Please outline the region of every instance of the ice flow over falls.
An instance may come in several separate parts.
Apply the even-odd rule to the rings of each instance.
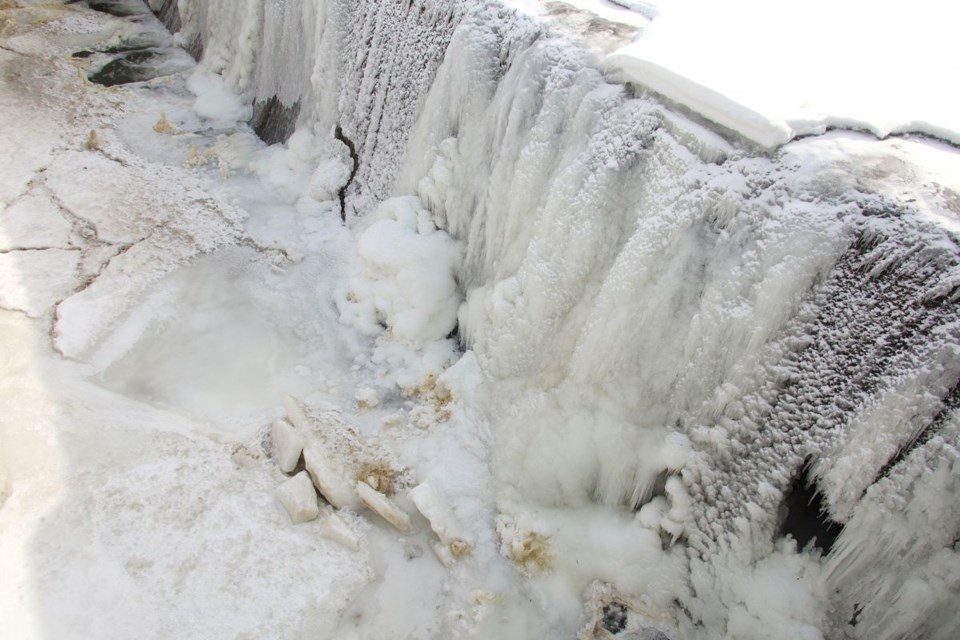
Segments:
[[[293,129],[340,140],[356,164],[343,196],[345,218],[361,233],[360,246],[372,285],[340,301],[346,318],[370,313],[415,348],[429,352],[454,331],[483,376],[475,400],[461,416],[489,425],[495,515],[506,555],[517,532],[553,543],[554,571],[579,571],[582,588],[595,579],[676,629],[680,637],[953,638],[960,634],[960,530],[958,420],[960,365],[957,152],[934,141],[874,138],[842,130],[792,143],[764,155],[659,101],[641,88],[610,83],[596,67],[588,50],[547,22],[494,0],[182,0],[151,3],[228,86],[256,104],[278,104]],[[842,528],[835,543],[797,549],[783,523],[798,520]],[[549,637],[565,624],[548,613],[557,595],[531,575],[531,602],[549,614],[518,637]],[[589,547],[590,569],[565,567],[565,544]],[[786,499],[809,480],[823,510]],[[606,524],[571,543],[571,523],[591,517]],[[396,246],[416,257],[417,270],[388,254]]]

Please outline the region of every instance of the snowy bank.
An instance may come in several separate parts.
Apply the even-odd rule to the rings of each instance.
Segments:
[[[603,64],[617,77],[648,88],[769,150],[797,137],[822,133],[829,128],[862,129],[882,139],[892,134],[921,133],[960,145],[960,89],[950,79],[960,76],[960,61],[953,45],[953,27],[960,19],[960,11],[953,4],[927,0],[906,7],[900,3],[857,0],[841,3],[822,1],[789,4],[744,0],[720,3],[697,0],[675,0],[661,3],[660,13],[635,41],[609,56]]]

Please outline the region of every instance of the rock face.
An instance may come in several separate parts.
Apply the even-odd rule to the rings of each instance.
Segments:
[[[281,503],[287,511],[293,523],[301,523],[311,521],[317,518],[319,514],[319,510],[316,491],[308,473],[304,471],[287,480],[277,488],[277,496]]]

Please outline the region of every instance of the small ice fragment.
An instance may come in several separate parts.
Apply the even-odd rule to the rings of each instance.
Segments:
[[[286,473],[292,472],[297,465],[304,447],[304,440],[300,433],[285,419],[278,419],[272,425],[272,435],[274,447],[274,455],[280,469]]]
[[[338,543],[354,551],[358,550],[360,545],[359,539],[348,525],[335,513],[331,513],[324,522],[321,531],[321,535],[325,538]]]
[[[330,504],[338,509],[351,506],[356,503],[350,480],[338,473],[339,466],[329,456],[325,448],[318,444],[308,446],[304,450],[305,465],[318,491]]]
[[[278,498],[294,523],[308,522],[317,518],[319,511],[315,489],[309,475],[304,471],[287,480],[279,486],[276,493]]]
[[[369,408],[373,408],[379,406],[380,400],[377,391],[371,388],[367,387],[358,390],[355,395],[355,399],[357,403],[358,408],[362,409]]]
[[[413,529],[409,516],[393,504],[385,495],[378,492],[364,482],[357,482],[356,489],[361,501],[370,509],[379,515],[401,533],[411,533]]]
[[[408,495],[418,509],[429,521],[431,527],[445,546],[458,542],[465,545],[459,524],[451,507],[428,483],[422,483],[410,491]]]

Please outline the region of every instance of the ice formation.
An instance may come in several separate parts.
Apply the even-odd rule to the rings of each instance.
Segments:
[[[924,608],[902,605],[920,591],[890,591],[895,569],[867,558],[872,494],[910,468],[956,477],[941,457],[953,449],[951,390],[960,374],[955,296],[957,253],[948,222],[958,211],[946,171],[925,184],[919,177],[941,160],[957,166],[955,153],[934,143],[904,139],[879,142],[857,133],[838,132],[793,143],[767,157],[720,137],[648,96],[605,81],[584,48],[574,46],[537,18],[494,2],[422,2],[408,3],[291,3],[270,11],[299,12],[293,48],[303,53],[301,68],[283,68],[283,53],[251,41],[227,52],[221,34],[251,32],[246,16],[257,3],[228,11],[213,1],[182,6],[186,33],[216,47],[216,69],[242,94],[300,104],[299,127],[340,128],[355,147],[360,168],[347,190],[350,216],[374,216],[358,230],[369,289],[354,291],[350,303],[367,304],[397,341],[420,347],[458,326],[459,340],[476,355],[486,382],[481,412],[493,429],[492,466],[498,511],[520,522],[545,509],[638,511],[637,531],[651,532],[689,572],[690,589],[660,579],[633,585],[625,570],[606,576],[613,587],[670,607],[684,636],[754,637],[761,628],[780,625],[791,638],[838,634],[869,638],[890,627],[875,607],[893,607],[900,629],[947,629],[956,622],[945,601],[924,597]],[[781,499],[809,457],[831,518],[846,525],[836,550],[821,560],[776,543]],[[904,528],[924,559],[953,552],[956,525]],[[424,243],[436,237],[457,239],[463,256]],[[899,483],[902,509],[922,497],[910,484]],[[266,20],[261,42],[271,41],[270,24],[290,24],[286,14]],[[951,511],[954,492],[940,491],[937,510]],[[755,577],[742,583],[727,578],[738,566]],[[555,526],[548,518],[539,524],[546,545]],[[340,315],[357,323],[360,311],[347,305]],[[598,540],[592,554],[615,553]],[[774,595],[789,583],[803,587]]]
[[[305,477],[339,513],[323,515],[322,534],[350,551],[369,550],[375,578],[342,618],[335,637],[373,637],[389,628],[415,571],[392,557],[421,558],[419,543],[433,544],[445,577],[430,581],[441,617],[410,616],[416,637],[533,638],[655,633],[672,638],[954,638],[959,631],[958,382],[960,375],[959,155],[941,141],[839,130],[786,143],[796,134],[862,123],[852,116],[784,126],[687,77],[655,72],[638,55],[600,60],[590,43],[622,39],[660,18],[650,2],[616,2],[633,17],[618,27],[619,10],[578,22],[571,18],[589,4],[488,0],[166,0],[149,3],[200,61],[188,83],[193,111],[170,123],[221,137],[195,154],[194,169],[215,162],[222,175],[255,176],[297,224],[341,214],[356,237],[356,267],[313,308],[355,340],[356,416],[346,415],[329,388],[304,390],[324,397],[285,403],[288,420],[272,431],[276,462],[284,473],[306,466],[282,494],[293,519],[304,519]],[[149,282],[124,280],[124,262],[148,256],[155,282],[181,262],[241,237],[239,216],[220,201],[192,209],[201,197],[168,199],[160,188],[149,199],[154,208],[131,225],[116,216],[132,202],[97,197],[110,189],[77,173],[84,162],[107,166],[147,185],[164,179],[136,165],[78,151],[62,155],[44,171],[44,186],[107,246],[128,248],[88,287],[70,297],[78,255],[61,247],[70,231],[63,224],[44,225],[44,250],[28,273],[72,275],[43,278],[46,289],[25,297],[13,283],[0,282],[1,305],[38,316],[57,303],[53,339],[63,356],[104,358],[124,349],[114,330],[138,322],[114,292],[141,295]],[[831,548],[801,547],[781,531],[788,492],[800,476],[812,478],[827,513],[800,513],[805,520],[828,519],[844,528]],[[313,237],[273,244],[276,229],[252,221],[244,230],[278,270],[292,269],[325,246]],[[13,244],[49,213],[42,202],[19,199],[0,238]],[[377,546],[377,524],[350,520],[365,504],[404,535],[404,546]],[[257,107],[282,144],[265,147],[237,122],[258,119]],[[868,128],[877,133],[923,131],[954,141],[950,123]],[[410,474],[388,499],[384,477]],[[613,83],[603,67],[629,74],[631,85]],[[651,89],[684,104],[667,106]]]

